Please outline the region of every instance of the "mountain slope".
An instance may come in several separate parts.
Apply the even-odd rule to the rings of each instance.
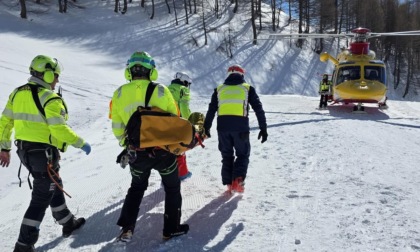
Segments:
[[[418,251],[420,247],[419,230],[420,215],[418,211],[420,184],[418,179],[420,106],[418,102],[389,101],[390,110],[382,111],[367,105],[367,115],[351,114],[352,106],[333,106],[324,111],[315,110],[319,100],[316,94],[318,79],[309,79],[328,65],[320,62],[308,51],[301,51],[280,42],[271,41],[255,47],[245,42],[234,59],[247,68],[247,75],[261,95],[268,123],[268,141],[262,144],[257,141],[258,127],[255,115],[250,113],[252,151],[244,195],[225,196],[220,174],[221,161],[216,134],[216,120],[211,131],[213,137],[205,141],[205,149],[197,148],[187,153],[188,164],[194,176],[182,183],[183,205],[182,221],[190,224],[191,230],[187,235],[165,242],[161,239],[164,197],[158,173],[153,172],[141,207],[133,242],[124,246],[113,241],[119,230],[116,223],[130,180],[129,170],[120,168],[114,161],[121,150],[111,131],[111,123],[107,116],[110,97],[115,89],[125,82],[123,74],[126,59],[134,50],[148,50],[155,57],[160,75],[159,82],[168,83],[176,70],[190,70],[194,77],[191,107],[193,111],[206,112],[212,90],[225,78],[225,67],[232,62],[214,50],[221,43],[214,34],[212,45],[197,49],[184,40],[196,30],[185,31],[187,26],[174,27],[173,21],[148,22],[146,15],[132,9],[124,16],[113,14],[111,1],[91,1],[87,7],[102,5],[100,9],[87,8],[85,13],[75,8],[65,15],[52,13],[32,16],[32,21],[10,19],[10,12],[0,7],[0,52],[0,112],[4,107],[9,93],[28,79],[28,65],[36,54],[47,54],[59,59],[64,67],[59,84],[63,88],[70,115],[69,125],[92,145],[92,153],[87,156],[80,150],[72,148],[62,154],[61,173],[66,191],[73,197],[66,202],[75,215],[86,217],[87,224],[67,240],[61,237],[61,226],[55,224],[48,209],[41,227],[40,238],[36,246],[39,251],[376,251]],[[13,148],[11,166],[0,169],[0,243],[5,251],[11,251],[17,238],[21,221],[30,199],[26,169],[21,170],[22,188],[16,175],[20,163]],[[184,39],[176,39],[177,31],[184,35]],[[91,16],[84,16],[87,11]]]

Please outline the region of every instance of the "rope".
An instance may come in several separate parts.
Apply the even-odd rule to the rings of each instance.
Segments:
[[[70,198],[72,198],[59,184],[54,178],[53,176],[55,176],[59,179],[61,179],[58,173],[53,169],[52,158],[52,152],[51,148],[49,148],[45,150],[48,162],[47,163],[47,172],[49,177],[54,183],[58,188],[61,191]],[[52,173],[54,174],[51,174]]]
[[[53,169],[52,162],[49,162],[47,167],[47,171],[50,178],[59,189],[60,190],[66,195],[70,198],[72,198],[59,184],[53,177],[54,174],[58,179],[61,179],[58,173]],[[51,171],[53,174],[53,175],[52,176]]]

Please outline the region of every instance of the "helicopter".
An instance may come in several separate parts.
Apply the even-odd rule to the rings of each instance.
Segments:
[[[385,33],[373,33],[367,28],[360,27],[352,29],[350,33],[336,34],[278,34],[270,35],[271,39],[294,38],[294,39],[315,38],[351,38],[350,47],[341,49],[336,58],[326,52],[320,53],[320,61],[325,62],[329,60],[334,64],[334,70],[331,76],[330,98],[331,104],[341,103],[347,104],[354,103],[353,112],[357,112],[364,113],[364,103],[376,103],[380,109],[384,109],[388,108],[387,103],[386,66],[382,60],[376,59],[376,53],[369,49],[369,38],[384,36],[416,36],[420,35],[420,31],[408,31]]]

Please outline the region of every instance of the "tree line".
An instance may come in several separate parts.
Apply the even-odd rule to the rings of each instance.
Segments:
[[[241,15],[248,16],[251,23],[254,44],[258,44],[258,37],[264,33],[281,31],[284,27],[292,25],[298,33],[345,33],[357,27],[365,27],[376,33],[383,32],[390,32],[420,30],[420,0],[406,0],[402,2],[398,0],[133,0],[101,0],[114,3],[114,12],[124,14],[128,11],[129,3],[131,8],[151,8],[150,20],[155,18],[155,4],[165,4],[168,14],[174,14],[175,24],[179,24],[179,12],[183,13],[185,24],[189,24],[189,17],[194,14],[199,14],[201,18],[204,40],[207,45],[207,33],[211,30],[206,23],[213,18],[219,19],[223,12],[229,8],[234,14],[241,13]],[[392,82],[395,89],[401,84],[405,85],[403,97],[411,90],[415,92],[420,88],[420,36],[395,37],[391,36],[370,39],[370,46],[376,53],[379,59],[384,60],[391,67],[394,78]],[[220,47],[228,57],[233,57],[233,53],[236,33],[230,28],[225,31],[225,41]],[[58,0],[58,12],[66,13],[68,4],[76,5],[76,0]],[[319,54],[324,50],[325,39],[316,39],[312,45],[312,49]],[[19,0],[22,18],[27,18],[26,0]],[[302,48],[307,41],[300,39],[295,41],[296,46]],[[52,2],[49,0],[31,0],[38,4]],[[285,20],[279,17],[282,11],[289,17]],[[267,4],[270,8],[268,13],[266,8],[262,8],[263,4]],[[266,22],[268,16],[270,21]]]

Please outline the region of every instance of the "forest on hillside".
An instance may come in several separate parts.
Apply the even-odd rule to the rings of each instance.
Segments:
[[[248,16],[252,27],[253,37],[253,43],[257,45],[259,36],[272,33],[281,32],[284,27],[291,25],[295,28],[297,33],[326,33],[335,34],[346,33],[357,27],[365,27],[376,33],[420,30],[420,0],[407,0],[403,1],[397,0],[100,0],[101,3],[112,5],[114,12],[124,14],[132,8],[149,8],[151,22],[162,15],[173,15],[176,25],[181,25],[181,21],[188,25],[190,15],[200,15],[205,42],[207,45],[207,34],[211,28],[206,25],[209,19],[219,18],[229,9],[235,14]],[[385,36],[376,38],[370,40],[370,48],[375,51],[378,58],[382,60],[389,66],[393,76],[393,80],[388,80],[388,84],[395,89],[404,84],[403,98],[410,92],[417,94],[417,90],[420,90],[420,36]],[[64,14],[69,10],[68,6],[84,9],[84,0],[14,0],[7,3],[20,5],[20,18],[27,18],[31,13],[30,8],[37,5],[59,6],[56,10]],[[316,40],[311,49],[318,53],[323,52],[325,39],[321,38]],[[302,48],[307,41],[303,39],[299,39],[294,42],[296,47]],[[164,6],[165,13],[155,13],[156,6]],[[232,46],[226,46],[228,56],[233,57]],[[229,34],[227,44],[232,44],[235,34]],[[280,18],[280,12],[285,12],[288,17],[286,21]],[[270,6],[264,9],[263,6]]]

